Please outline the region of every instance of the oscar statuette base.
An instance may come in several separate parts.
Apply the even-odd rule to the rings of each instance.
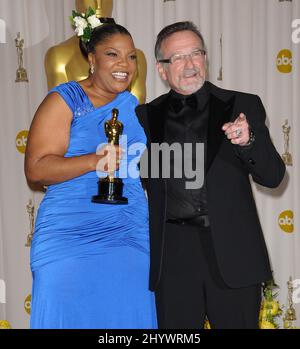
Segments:
[[[98,184],[98,195],[92,197],[92,201],[93,203],[102,204],[107,204],[124,205],[128,204],[128,199],[122,196],[123,188],[123,183],[121,179],[119,178],[111,178],[108,176],[104,178],[99,179]]]

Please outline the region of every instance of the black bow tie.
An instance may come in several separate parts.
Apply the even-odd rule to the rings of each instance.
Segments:
[[[187,107],[191,109],[196,110],[198,105],[196,96],[193,94],[186,97],[180,98],[172,96],[169,102],[173,112],[177,114],[181,112],[185,107]]]

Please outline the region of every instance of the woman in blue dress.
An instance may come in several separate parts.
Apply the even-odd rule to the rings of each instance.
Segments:
[[[117,175],[125,172],[134,163],[137,170],[137,157],[141,155],[137,150],[146,142],[145,134],[135,115],[137,100],[127,89],[136,71],[136,56],[134,44],[130,34],[124,27],[114,24],[104,24],[93,30],[90,40],[86,46],[90,65],[90,74],[87,79],[79,82],[72,81],[58,86],[51,90],[38,109],[31,125],[26,152],[25,171],[28,182],[49,186],[39,208],[31,251],[31,267],[33,278],[31,313],[31,328],[153,328],[157,327],[154,294],[148,290],[149,261],[148,211],[146,199],[139,176],[129,174],[123,178],[123,196],[128,198],[128,205],[104,205],[91,202],[91,197],[98,192],[98,177],[106,176],[108,172],[114,170]],[[105,122],[110,119],[114,108],[119,110],[119,120],[124,127],[119,146],[108,145],[104,129]]]

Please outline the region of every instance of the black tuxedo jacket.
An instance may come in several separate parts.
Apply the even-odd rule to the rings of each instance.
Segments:
[[[282,180],[285,172],[285,165],[272,143],[265,122],[265,111],[259,96],[221,89],[207,81],[210,95],[209,120],[207,139],[207,158],[205,171],[206,177],[208,208],[213,242],[220,271],[224,281],[230,287],[234,288],[245,287],[263,282],[272,278],[268,255],[253,196],[249,178],[249,174],[257,184],[272,188],[277,187]],[[145,178],[145,184],[148,196],[149,206],[151,259],[150,274],[150,289],[155,290],[159,282],[163,255],[164,237],[166,214],[166,180],[162,178]],[[169,93],[159,97],[150,103],[137,107],[137,116],[146,133],[149,162],[151,157],[151,143],[164,143],[164,128],[168,105]],[[231,144],[222,130],[223,124],[229,121],[234,121],[241,111],[245,114],[256,138],[251,147],[247,149]]]

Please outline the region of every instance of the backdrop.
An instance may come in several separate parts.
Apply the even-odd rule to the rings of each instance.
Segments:
[[[300,199],[299,174],[300,153],[295,140],[300,131],[300,0],[168,0],[115,0],[113,14],[116,21],[127,27],[133,35],[137,47],[144,52],[148,63],[147,86],[147,101],[167,91],[156,72],[153,51],[156,35],[163,26],[179,20],[192,20],[198,25],[206,40],[209,60],[209,80],[223,88],[235,89],[257,94],[261,97],[267,112],[267,121],[275,145],[281,154],[285,152],[285,143],[289,137],[289,151],[292,155],[293,165],[288,167],[284,183],[275,191],[253,185],[258,209],[269,251],[276,281],[279,286],[279,299],[281,304],[287,305],[287,282],[290,276],[294,281],[294,299],[298,316],[297,324],[300,328],[300,276],[299,227],[298,223]],[[44,66],[44,57],[47,49],[73,35],[68,18],[75,5],[75,0],[0,0],[0,138],[1,142],[0,189],[0,318],[9,321],[13,328],[27,328],[29,323],[31,280],[29,265],[29,248],[25,246],[30,227],[30,221],[26,206],[31,199],[36,211],[43,194],[34,192],[28,188],[23,172],[24,154],[29,126],[35,111],[47,92],[47,87]],[[15,83],[18,58],[15,43],[18,31],[24,39],[24,66],[27,71],[29,82]],[[285,140],[282,127],[287,119],[286,136]]]

